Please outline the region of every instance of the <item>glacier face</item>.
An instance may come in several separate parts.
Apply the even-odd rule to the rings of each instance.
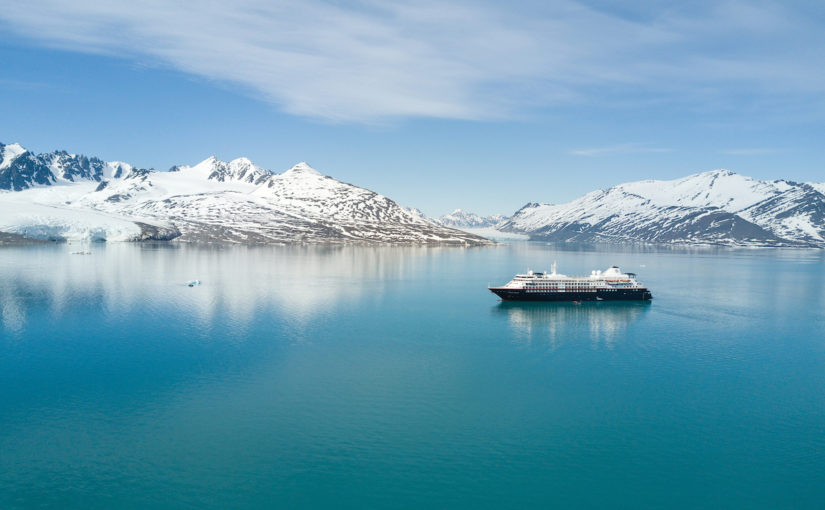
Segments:
[[[492,243],[482,237],[442,226],[380,194],[324,176],[304,162],[281,174],[276,174],[256,166],[246,158],[223,162],[213,156],[193,166],[176,166],[166,172],[135,168],[122,162],[108,162],[62,152],[34,155],[16,144],[0,147],[0,205],[0,232],[28,238],[51,240],[123,240],[176,239],[181,241],[254,243],[339,242],[476,245]]]
[[[687,244],[712,244],[738,246],[780,246],[825,247],[825,196],[821,185],[780,180],[764,181],[747,177],[725,170],[716,170],[669,181],[650,180],[623,184],[604,190],[594,191],[568,203],[560,205],[529,203],[497,228],[506,232],[524,233],[535,239],[554,241],[581,241],[585,242],[628,241]]]

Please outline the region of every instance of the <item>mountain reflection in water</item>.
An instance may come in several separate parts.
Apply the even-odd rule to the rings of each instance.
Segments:
[[[138,245],[124,244],[92,245],[87,256],[72,254],[76,249],[69,245],[49,245],[41,247],[6,248],[0,254],[0,330],[10,334],[22,334],[34,313],[45,309],[52,318],[69,317],[89,305],[103,312],[98,317],[118,318],[125,315],[176,312],[182,317],[196,318],[205,326],[215,322],[217,314],[242,326],[261,314],[276,314],[292,322],[305,323],[321,314],[330,313],[365,297],[380,299],[387,281],[401,280],[430,263],[432,258],[444,252],[441,248],[333,246],[248,247],[238,246],[219,247],[176,245]],[[197,279],[203,283],[190,289],[185,283]]]
[[[506,316],[513,331],[518,337],[514,341],[530,345],[547,342],[554,350],[566,341],[588,339],[596,344],[603,344],[608,347],[653,305],[650,301],[614,302],[554,303],[502,301],[492,309],[494,313]]]

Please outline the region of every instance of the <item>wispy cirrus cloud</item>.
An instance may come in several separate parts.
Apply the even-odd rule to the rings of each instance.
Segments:
[[[34,89],[49,88],[53,87],[53,85],[44,81],[17,80],[12,78],[0,78],[0,89],[4,88],[17,91],[24,91]]]
[[[728,149],[722,150],[719,152],[726,155],[743,156],[752,156],[774,154],[778,152],[778,149],[768,148],[740,148],[738,149]]]
[[[97,0],[0,0],[0,24],[17,34],[60,49],[107,54],[165,66],[222,83],[234,84],[292,114],[336,121],[372,122],[387,118],[418,117],[462,119],[493,119],[529,115],[532,110],[560,105],[623,102],[638,99],[701,104],[713,101],[732,107],[746,98],[781,95],[800,103],[825,91],[825,49],[816,20],[801,7],[768,0],[754,4],[735,0],[688,5],[681,2],[641,8],[567,0],[544,2],[518,1],[506,5],[484,1],[414,1],[236,0],[232,2],[147,0],[101,2]]]
[[[585,156],[589,157],[611,155],[618,154],[641,153],[660,153],[671,152],[670,148],[655,147],[642,143],[626,143],[617,145],[571,150],[570,154],[578,156]]]

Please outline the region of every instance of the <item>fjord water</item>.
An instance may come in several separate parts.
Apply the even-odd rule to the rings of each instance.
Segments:
[[[626,248],[519,243],[484,249],[331,247],[213,248],[92,244],[89,255],[72,255],[73,246],[2,248],[0,255],[0,508],[301,507],[586,508],[820,508],[825,498],[825,255],[820,251]],[[653,303],[520,304],[499,302],[485,287],[506,282],[516,271],[547,269],[555,259],[565,274],[583,274],[615,264],[635,273],[654,293]]]

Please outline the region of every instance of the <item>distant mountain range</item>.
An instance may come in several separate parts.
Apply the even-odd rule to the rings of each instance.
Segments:
[[[53,240],[172,240],[204,242],[287,243],[349,242],[472,245],[491,244],[484,238],[437,224],[415,210],[404,208],[385,196],[323,175],[303,162],[280,174],[260,168],[244,157],[224,163],[213,156],[194,166],[175,166],[167,172],[136,168],[126,163],[111,162],[61,151],[36,155],[17,144],[0,145],[0,231],[0,242],[25,239]]]
[[[825,247],[825,183],[799,183],[785,180],[765,181],[739,175],[727,170],[716,170],[669,181],[650,180],[623,184],[604,190],[593,191],[571,202],[560,205],[529,203],[514,213],[510,219],[497,227],[501,231],[528,234],[532,240],[557,241],[606,242],[626,241],[677,244],[709,244],[739,246],[770,246]]]
[[[379,194],[323,175],[303,162],[280,174],[260,168],[244,157],[224,163],[213,156],[194,166],[175,166],[167,172],[136,168],[124,162],[111,162],[61,151],[36,155],[17,144],[0,145],[0,243],[25,239],[54,240],[168,240],[248,243],[345,242],[477,245],[491,242],[462,228],[492,237],[497,233],[527,236],[532,240],[567,242],[641,242],[675,244],[707,244],[737,246],[825,247],[825,183],[799,183],[785,180],[765,181],[742,176],[726,170],[716,170],[669,181],[639,181],[592,192],[563,205],[528,203],[508,218],[501,215],[484,217],[459,210],[432,220],[416,209],[408,209]]]
[[[466,228],[477,229],[482,228],[495,227],[505,222],[509,218],[499,214],[488,216],[480,216],[476,214],[466,212],[461,209],[456,209],[452,212],[437,218],[433,218],[433,221],[441,225],[453,228],[462,229]]]

